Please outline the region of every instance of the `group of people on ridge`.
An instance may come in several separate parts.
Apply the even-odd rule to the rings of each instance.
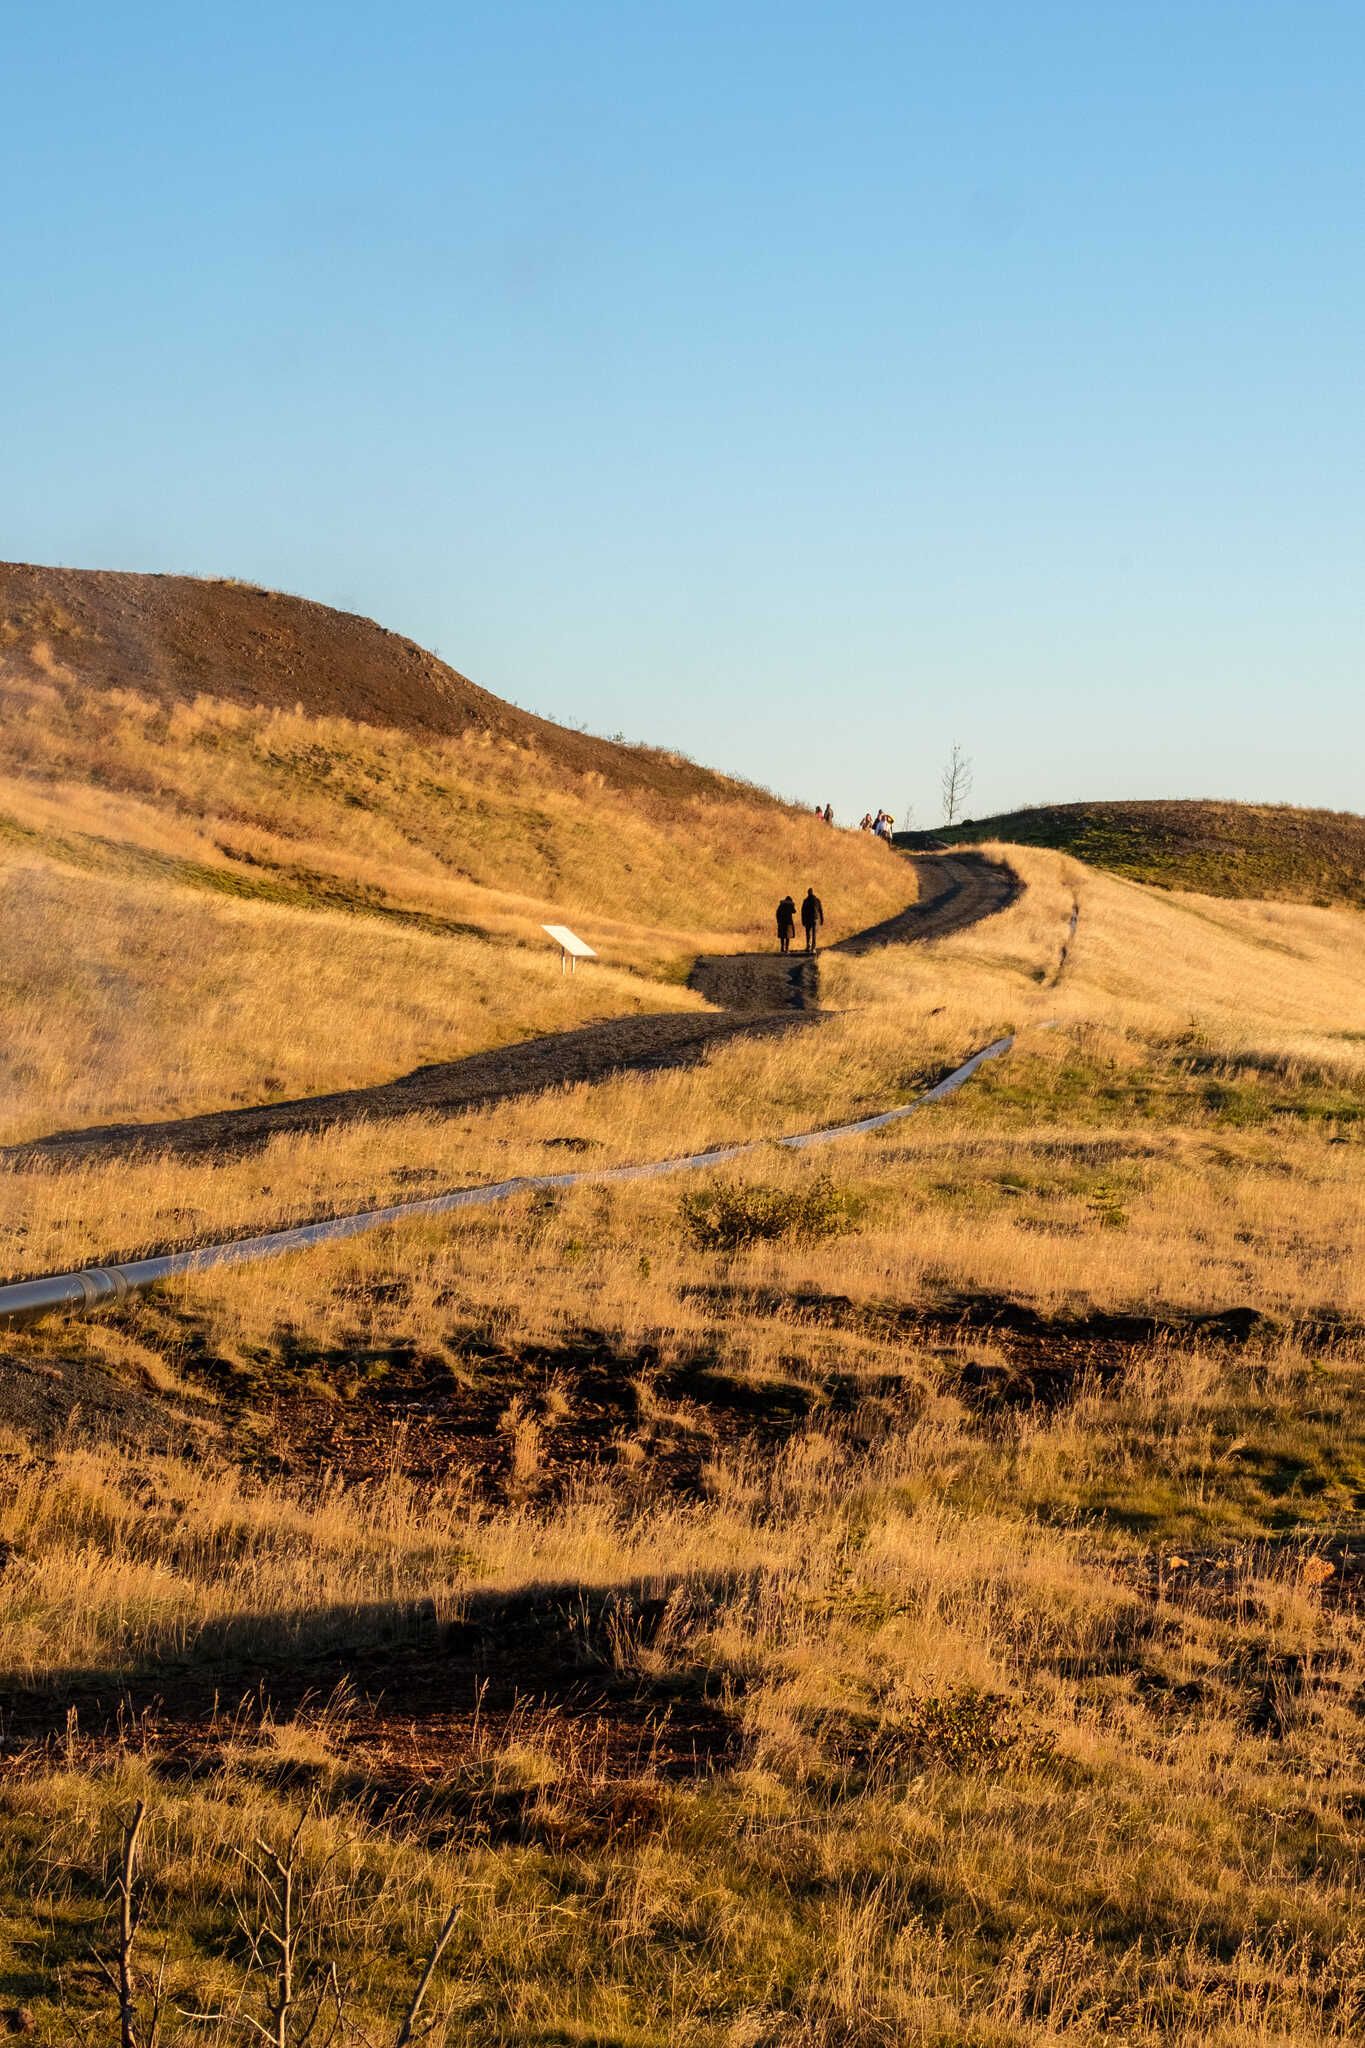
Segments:
[[[894,832],[894,818],[890,811],[880,809],[874,816],[870,811],[864,814],[859,829],[863,831],[869,831],[889,842]],[[834,816],[832,804],[822,806],[818,804],[814,808],[815,818],[833,826]]]
[[[815,954],[817,929],[824,923],[823,907],[812,886],[803,900],[800,910],[800,918],[805,936],[805,952]],[[781,954],[788,954],[796,929],[797,908],[792,897],[787,894],[777,906],[776,915],[777,932]]]

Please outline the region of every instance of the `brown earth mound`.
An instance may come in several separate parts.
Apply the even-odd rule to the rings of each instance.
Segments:
[[[535,751],[545,764],[572,775],[599,774],[612,786],[670,798],[735,796],[751,803],[767,795],[664,751],[615,743],[561,727],[495,697],[413,642],[361,616],[233,580],[66,569],[0,563],[0,657],[10,669],[35,680],[67,671],[92,688],[132,690],[170,704],[204,696],[434,736],[481,734]]]

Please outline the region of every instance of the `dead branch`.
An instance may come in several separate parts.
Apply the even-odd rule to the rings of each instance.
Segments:
[[[394,2048],[410,2048],[416,2037],[414,2031],[424,2001],[444,1952],[457,1926],[461,1910],[459,1903],[450,1910],[431,1947],[422,1973],[395,2037]]]

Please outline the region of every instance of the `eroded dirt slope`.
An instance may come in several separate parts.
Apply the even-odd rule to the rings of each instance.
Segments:
[[[63,671],[98,690],[125,689],[176,704],[207,696],[246,706],[273,708],[426,735],[458,737],[480,733],[536,752],[544,764],[572,775],[597,774],[613,787],[671,799],[732,794],[747,802],[776,800],[665,751],[615,743],[557,725],[494,696],[414,642],[360,615],[235,580],[0,564],[0,655],[11,669],[36,680]]]

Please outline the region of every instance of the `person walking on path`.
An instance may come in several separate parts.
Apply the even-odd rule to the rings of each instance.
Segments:
[[[788,954],[796,928],[796,906],[793,898],[788,894],[779,902],[776,912],[777,933],[782,954]]]
[[[823,926],[824,916],[822,903],[811,886],[803,900],[801,908],[801,918],[805,934],[807,954],[815,954],[817,942],[816,937],[818,927]]]

